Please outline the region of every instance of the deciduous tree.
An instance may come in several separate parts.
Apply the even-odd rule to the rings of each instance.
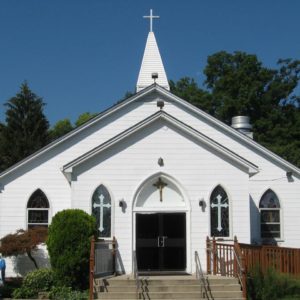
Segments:
[[[20,229],[15,233],[4,236],[1,240],[0,252],[1,252],[3,256],[15,256],[25,254],[27,254],[30,259],[34,264],[37,270],[38,269],[38,265],[32,253],[35,249],[36,250],[38,245],[45,242],[47,237],[47,228],[41,227],[36,227],[26,230]]]

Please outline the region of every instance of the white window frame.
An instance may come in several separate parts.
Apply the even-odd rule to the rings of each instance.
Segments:
[[[50,211],[50,203],[48,198],[44,192],[40,189],[39,188],[32,192],[29,198],[28,199],[26,207],[26,226],[28,230],[30,227],[31,226],[45,226],[49,227]],[[29,202],[34,194],[34,193],[38,191],[39,190],[43,193],[47,200],[49,208],[38,208],[28,207]],[[29,212],[32,211],[47,211],[48,214],[47,223],[35,223],[29,222]]]
[[[260,235],[260,239],[267,242],[272,240],[277,241],[282,241],[283,238],[281,237],[283,236],[282,231],[282,209],[280,200],[277,194],[278,193],[275,193],[273,189],[269,188],[264,192],[260,198],[259,205],[259,209]],[[273,208],[261,208],[261,202],[266,193],[268,192],[271,191],[276,197],[278,201],[279,205],[279,207]],[[262,234],[262,226],[263,224],[270,225],[275,224],[273,225],[278,225],[279,223],[279,237],[263,237]],[[264,211],[279,211],[279,222],[263,222],[262,224],[261,216],[261,212]]]

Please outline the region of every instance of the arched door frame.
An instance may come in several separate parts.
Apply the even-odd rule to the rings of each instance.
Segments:
[[[166,173],[162,172],[156,172],[148,177],[139,184],[134,195],[132,203],[132,254],[136,249],[136,214],[139,213],[163,213],[161,212],[170,213],[181,212],[186,214],[186,273],[192,273],[192,259],[193,257],[191,251],[192,251],[191,242],[191,207],[190,200],[185,190],[178,180]],[[177,187],[181,194],[184,200],[185,206],[179,207],[165,207],[162,209],[153,209],[149,208],[143,209],[135,207],[141,191],[146,187],[149,182],[153,181],[154,178],[158,178],[160,177],[168,181]],[[133,265],[133,256],[132,258],[132,267]]]

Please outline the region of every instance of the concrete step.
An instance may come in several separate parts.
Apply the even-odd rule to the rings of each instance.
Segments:
[[[144,286],[140,286],[140,290],[144,292],[181,292],[179,291],[186,292],[184,291],[189,292],[187,291],[194,292],[192,291],[199,292],[200,290],[200,286],[198,285],[192,285],[186,286],[182,285],[162,286],[150,286],[142,285]],[[100,292],[134,292],[136,289],[136,287],[128,286],[107,286],[103,287],[97,287],[97,291]]]
[[[211,291],[211,293],[214,299],[225,298],[223,299],[234,298],[242,298],[242,292],[240,291]]]
[[[142,277],[140,281],[140,299],[150,300],[151,299],[160,300],[183,299],[188,300],[201,299],[201,294],[204,295],[199,284],[199,280],[192,276],[173,276],[160,276],[158,277],[153,276],[149,277]],[[136,281],[128,276],[128,277],[122,276],[124,277],[116,277],[105,280],[100,280],[96,279],[95,294],[95,299],[113,300],[118,299],[127,300],[136,299]],[[210,295],[216,300],[243,300],[241,289],[237,279],[235,278],[214,276],[207,278],[209,295]]]
[[[199,299],[200,297],[200,292],[173,292],[175,293],[169,292],[163,292],[155,293],[155,292],[150,294],[150,296],[146,293],[142,293],[141,299]],[[102,299],[126,299],[133,298],[137,295],[134,293],[110,292],[108,293],[99,293],[97,294],[97,298]]]

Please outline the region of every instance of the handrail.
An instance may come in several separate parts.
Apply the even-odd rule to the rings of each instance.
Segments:
[[[139,297],[140,293],[140,285],[139,274],[138,270],[137,263],[136,251],[134,249],[133,254],[133,273],[136,284],[136,299],[137,299],[141,298]]]
[[[199,255],[197,251],[195,251],[195,256],[196,274],[196,278],[200,280],[201,293],[201,297],[203,296],[202,291],[203,288],[204,290],[204,295],[206,299],[210,299],[209,294],[207,290],[207,281],[205,281],[205,280],[200,260]]]
[[[234,245],[233,250],[234,254],[237,264],[238,270],[236,270],[236,274],[240,282],[242,289],[244,299],[248,298],[247,297],[247,289],[246,274],[245,261],[240,246],[236,237],[235,235],[234,241]]]
[[[235,247],[233,251],[238,267],[238,272],[237,270],[236,274],[241,284],[243,290],[244,289],[242,277],[242,274],[244,270],[241,264],[240,258],[237,254],[235,249]]]

